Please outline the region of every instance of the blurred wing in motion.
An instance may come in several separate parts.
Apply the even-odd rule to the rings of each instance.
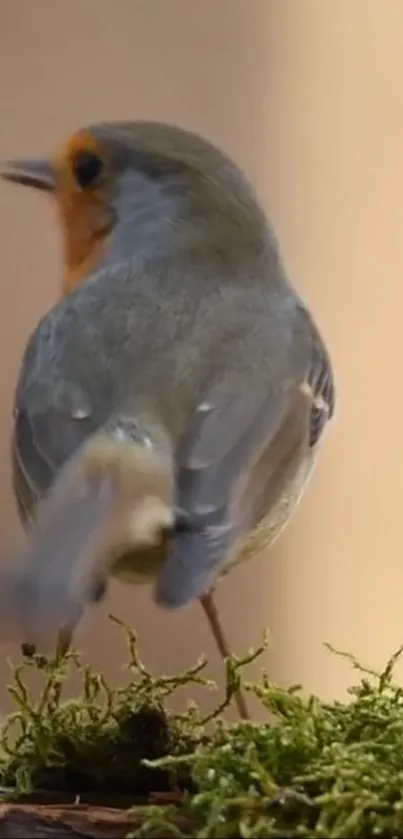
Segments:
[[[38,504],[34,523],[29,532],[27,548],[0,577],[0,635],[9,634],[9,627],[16,626],[23,632],[25,643],[43,646],[44,640],[60,627],[67,626],[71,632],[77,624],[86,605],[97,601],[105,587],[111,567],[122,549],[162,545],[165,532],[173,525],[173,483],[172,460],[147,437],[148,447],[141,442],[142,434],[135,421],[121,419],[114,422],[87,441],[59,472],[50,489]],[[140,440],[132,439],[135,430]]]
[[[101,541],[114,506],[115,489],[110,476],[89,479],[80,468],[80,462],[75,460],[63,469],[49,492],[38,505],[36,522],[29,532],[26,548],[0,570],[0,634],[4,637],[17,635],[28,643],[43,645],[51,635],[64,625],[74,627],[79,622],[85,604],[95,600],[105,577],[104,558]]]

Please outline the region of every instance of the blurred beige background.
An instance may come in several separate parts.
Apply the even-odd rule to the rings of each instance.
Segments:
[[[260,641],[262,629],[269,626],[273,640],[264,662],[273,677],[285,683],[298,681],[326,696],[341,696],[353,676],[346,665],[324,650],[324,640],[351,651],[378,667],[403,639],[403,459],[401,436],[403,417],[402,305],[403,301],[403,4],[398,0],[208,0],[73,0],[67,5],[47,0],[1,0],[0,97],[2,117],[0,157],[51,151],[70,131],[92,120],[135,117],[164,118],[200,131],[221,144],[249,172],[278,231],[291,275],[312,307],[332,352],[338,385],[338,413],[325,438],[317,472],[292,524],[272,553],[237,571],[219,589],[218,602],[234,649],[241,652]],[[2,303],[0,312],[3,349],[0,357],[1,545],[5,549],[17,523],[11,492],[8,442],[12,395],[24,341],[39,317],[56,298],[60,277],[60,243],[48,203],[31,192],[4,184],[0,186],[0,228]],[[198,604],[180,614],[163,614],[153,606],[148,589],[135,592],[115,583],[107,603],[87,616],[76,639],[90,661],[118,683],[126,653],[119,633],[106,619],[111,610],[137,627],[144,659],[158,672],[189,666],[203,651],[209,656],[211,676],[221,681],[223,671]],[[6,708],[7,656],[18,659],[18,649],[0,648],[0,707]]]

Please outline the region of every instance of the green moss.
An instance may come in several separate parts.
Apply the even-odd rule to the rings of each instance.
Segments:
[[[205,662],[200,662],[180,676],[153,678],[139,659],[135,634],[113,618],[127,634],[129,682],[127,686],[112,691],[103,676],[82,663],[79,653],[71,652],[62,661],[48,660],[42,656],[26,659],[13,670],[13,682],[9,689],[18,709],[4,722],[0,758],[0,781],[6,797],[31,797],[35,791],[61,793],[63,797],[96,799],[103,803],[106,795],[114,800],[122,795],[136,800],[152,791],[170,791],[173,783],[192,788],[189,772],[184,766],[177,770],[148,768],[142,760],[183,753],[195,745],[195,727],[191,712],[177,717],[165,709],[166,699],[183,684],[208,684],[201,674]],[[38,701],[33,701],[24,683],[23,672],[32,666],[43,673],[43,691]],[[70,668],[78,669],[82,682],[82,689],[77,699],[63,701],[62,690]]]
[[[179,716],[167,710],[166,701],[175,690],[190,683],[208,684],[202,675],[203,662],[176,678],[152,678],[139,659],[134,633],[128,631],[130,681],[127,687],[113,691],[73,653],[64,662],[50,662],[38,657],[32,666],[27,661],[15,671],[11,690],[18,708],[5,727],[0,765],[0,782],[9,789],[4,795],[20,798],[40,789],[79,794],[90,793],[103,802],[106,794],[124,794],[132,804],[151,792],[181,793],[177,806],[148,806],[146,824],[132,836],[159,835],[189,837],[339,837],[403,837],[403,689],[393,680],[394,665],[402,650],[397,651],[380,674],[359,664],[352,656],[329,649],[329,654],[343,655],[359,673],[359,682],[350,689],[349,702],[326,703],[314,696],[306,697],[299,687],[280,688],[263,672],[258,684],[245,684],[245,688],[257,695],[267,711],[268,722],[264,724],[241,723],[229,725],[222,720],[223,706],[216,710],[209,735],[196,707]],[[23,683],[22,668],[31,666],[43,669],[45,691],[37,704],[32,702]],[[63,703],[61,692],[68,667],[78,667],[84,681],[81,697]],[[227,663],[227,695],[225,705],[229,703],[244,666],[261,652],[263,647],[242,660],[232,659]],[[174,827],[173,816],[179,812],[193,825],[191,834]]]

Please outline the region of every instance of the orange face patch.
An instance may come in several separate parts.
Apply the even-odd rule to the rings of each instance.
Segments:
[[[64,239],[65,253],[65,270],[62,290],[63,296],[74,289],[96,266],[100,259],[110,228],[110,215],[108,211],[106,191],[107,174],[103,174],[98,183],[88,189],[81,186],[75,175],[74,165],[78,155],[84,152],[91,152],[102,159],[103,151],[96,139],[86,132],[79,132],[70,139],[60,154],[56,156],[53,162],[55,173],[55,195]]]

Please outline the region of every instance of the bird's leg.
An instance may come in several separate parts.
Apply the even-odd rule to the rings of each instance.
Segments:
[[[56,653],[56,659],[59,660],[65,657],[70,648],[73,634],[77,620],[69,625],[63,626],[59,631],[57,636]],[[101,577],[95,586],[90,598],[91,603],[95,604],[100,602],[105,596],[107,589],[107,582]],[[24,656],[31,658],[37,654],[36,645],[24,642],[21,646],[21,651]]]
[[[64,657],[68,652],[71,642],[72,635],[70,627],[63,627],[58,633],[56,649],[56,658],[59,659]],[[35,644],[23,643],[21,649],[23,656],[31,658],[35,656],[37,651]]]
[[[59,630],[56,651],[56,657],[58,660],[66,655],[70,648],[73,634],[76,624],[75,622],[73,624],[64,626]],[[95,585],[90,597],[90,602],[93,604],[97,604],[105,597],[107,589],[107,582],[102,578],[100,578]]]
[[[221,655],[224,660],[230,657],[231,652],[219,618],[213,595],[213,589],[200,596],[200,601],[215,640],[218,649]],[[250,718],[244,695],[239,688],[234,695],[235,702],[239,715],[242,720],[249,720]]]
[[[64,626],[59,630],[57,639],[56,652],[56,659],[59,660],[65,657],[71,645],[72,637],[72,628],[69,626]]]
[[[57,638],[56,653],[56,657],[58,660],[66,655],[70,647],[72,636],[72,629],[67,626],[59,630]],[[21,651],[23,656],[31,658],[35,656],[37,651],[35,645],[26,642],[21,645]]]

